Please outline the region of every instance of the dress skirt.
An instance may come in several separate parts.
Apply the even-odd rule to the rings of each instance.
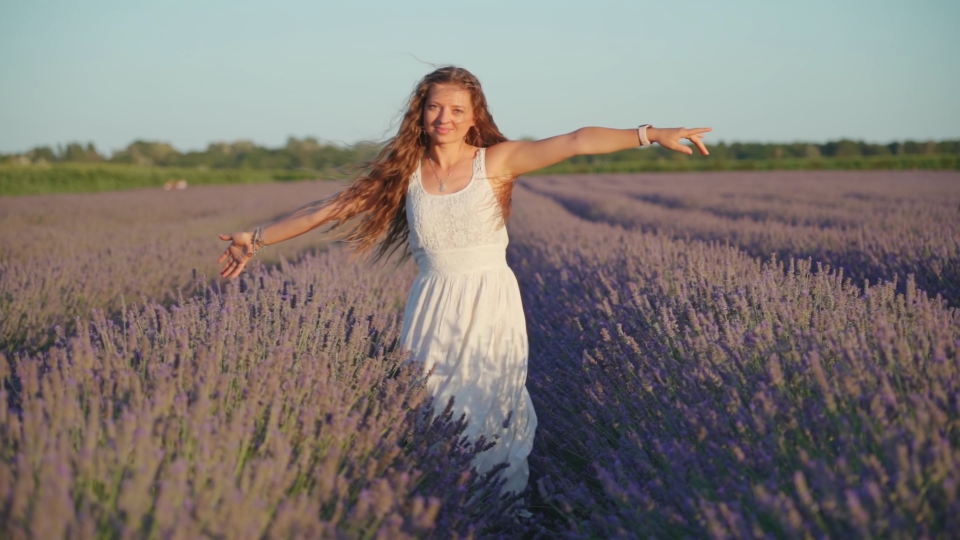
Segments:
[[[525,320],[516,276],[506,264],[504,246],[494,245],[436,252],[414,251],[420,271],[412,286],[407,302],[403,321],[402,342],[405,349],[411,351],[411,359],[422,363],[425,372],[433,370],[425,383],[434,399],[435,413],[441,413],[453,397],[455,418],[464,413],[468,422],[465,434],[473,438],[482,435],[496,443],[494,447],[478,455],[473,465],[481,473],[502,462],[509,464],[502,474],[506,481],[502,491],[520,492],[527,486],[528,474],[527,458],[531,451],[537,420],[526,386],[528,347]]]

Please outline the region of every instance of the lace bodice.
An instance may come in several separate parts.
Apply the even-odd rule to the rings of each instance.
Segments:
[[[437,252],[484,246],[505,246],[509,243],[506,227],[502,225],[500,208],[487,176],[485,165],[485,149],[480,148],[474,160],[472,178],[466,187],[455,193],[440,195],[428,194],[422,186],[420,166],[413,174],[408,185],[406,212],[409,228],[409,246],[415,255],[419,252]]]

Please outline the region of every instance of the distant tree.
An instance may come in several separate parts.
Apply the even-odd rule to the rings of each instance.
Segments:
[[[874,144],[860,143],[861,148],[860,149],[862,155],[867,156],[884,155],[888,155],[892,154],[891,150],[888,145],[878,145]]]
[[[281,148],[262,147],[249,140],[210,143],[205,150],[181,153],[168,143],[138,140],[111,155],[110,162],[159,166],[267,169],[305,169],[316,170],[343,169],[369,162],[383,147],[377,142],[363,142],[348,146],[332,144],[310,136],[301,138],[290,136]],[[710,147],[711,160],[756,160],[897,155],[960,155],[960,140],[915,142],[909,141],[878,144],[843,139],[818,145],[804,142],[784,143],[717,142]],[[0,163],[30,164],[64,162],[95,162],[104,160],[92,142],[85,144],[72,142],[54,149],[49,146],[38,146],[23,154],[0,155]],[[695,155],[691,157],[668,151],[657,145],[646,148],[638,148],[601,156],[576,156],[568,162],[574,164],[587,164],[684,161],[688,159],[706,159]]]
[[[79,143],[68,143],[62,154],[59,157],[58,161],[71,162],[97,162],[105,160],[97,151],[92,142],[88,143],[85,147]]]
[[[833,157],[848,157],[861,155],[860,144],[854,141],[846,139],[841,139],[843,140],[829,142],[821,146],[821,152],[824,156]]]
[[[170,143],[138,140],[132,143],[125,149],[115,153],[111,158],[113,162],[143,165],[159,165],[164,166],[177,165],[179,160],[180,154]]]
[[[26,154],[30,161],[35,163],[41,161],[51,163],[57,161],[57,157],[53,150],[48,146],[39,146],[41,147],[36,147],[26,153]]]
[[[904,154],[912,155],[921,154],[921,146],[918,142],[908,140],[903,143],[902,148]]]
[[[938,153],[943,154],[960,154],[960,140],[953,141],[943,141],[939,143],[938,148]]]

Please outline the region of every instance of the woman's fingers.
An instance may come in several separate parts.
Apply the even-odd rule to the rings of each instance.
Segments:
[[[692,149],[688,146],[682,143],[681,140],[686,137],[681,136],[676,139],[671,141],[671,149],[688,155],[692,154]]]
[[[235,251],[235,246],[231,246],[219,259],[217,263],[221,263],[225,260],[227,260],[220,272],[221,277],[229,279],[233,279],[239,276],[244,268],[247,262],[252,258],[252,254],[246,252],[244,248]]]
[[[702,135],[700,134],[711,132],[713,128],[707,127],[699,128],[683,129],[683,137],[687,137],[695,135]]]
[[[698,136],[697,138],[691,139],[698,149],[702,155],[709,155],[709,152],[704,144]]]
[[[235,256],[234,257],[228,248],[227,252],[220,256],[218,263],[222,262],[229,256],[229,261],[220,270],[220,277],[226,277],[233,273],[237,266],[239,262]]]
[[[687,137],[696,147],[702,155],[709,155],[709,152],[706,147],[702,140],[702,135],[696,134],[698,135],[692,135]]]
[[[665,140],[660,142],[661,146],[671,150],[689,155],[693,154],[693,150],[691,146],[681,143],[680,141],[685,138],[691,141],[701,154],[705,155],[709,155],[707,148],[699,137],[692,136],[690,137],[682,137],[670,140]]]
[[[244,262],[237,262],[236,267],[232,273],[228,276],[231,280],[237,277],[241,274],[245,264]]]
[[[702,141],[703,134],[710,132],[713,128],[705,127],[706,128],[680,129],[678,135],[678,146],[682,146],[683,150],[678,150],[689,155],[693,155],[693,150],[688,146],[679,144],[679,139],[689,139],[702,155],[709,155],[709,152]]]
[[[218,264],[222,263],[225,259],[230,253],[230,248],[228,247],[222,255],[218,259]],[[217,235],[221,240],[226,241],[231,241],[233,236],[226,234],[221,234],[223,233]]]
[[[227,248],[223,254],[218,258],[218,264],[223,262],[229,257],[236,259],[237,255],[233,250],[233,246]]]
[[[225,251],[218,259],[216,263],[221,264],[229,257],[238,258],[234,250],[235,246],[231,244]],[[234,241],[233,235],[229,234],[218,234],[219,238],[224,241]],[[220,273],[223,275],[223,272]]]
[[[228,259],[231,261],[235,260],[236,258],[235,254],[233,253],[232,248],[228,248],[221,256],[219,260],[218,259],[218,263],[222,263],[223,261]]]
[[[682,153],[688,154],[691,152],[688,146],[685,145],[680,142],[683,137],[678,137],[676,138],[671,138],[670,140],[662,142],[661,145],[671,150]]]
[[[669,139],[671,140],[662,141],[660,144],[668,149],[679,152],[684,153],[685,146],[680,143],[678,139]]]

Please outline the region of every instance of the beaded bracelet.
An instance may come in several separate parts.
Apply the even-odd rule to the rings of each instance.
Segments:
[[[267,245],[264,243],[263,234],[263,227],[259,227],[254,230],[252,241],[252,256],[255,256],[259,250],[260,250]]]

